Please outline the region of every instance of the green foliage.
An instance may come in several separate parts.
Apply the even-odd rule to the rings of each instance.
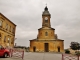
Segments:
[[[70,51],[67,49],[66,48],[65,53],[70,54]]]
[[[70,46],[71,44],[70,48],[74,50],[79,50],[80,48],[80,43],[76,42],[71,42]]]

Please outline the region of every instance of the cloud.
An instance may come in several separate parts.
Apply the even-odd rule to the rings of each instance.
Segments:
[[[47,2],[47,5],[49,9],[48,9],[51,14],[51,25],[54,29],[55,27],[55,33],[59,36],[57,37],[64,40],[64,44],[65,48],[68,48],[70,44],[71,41],[76,41],[80,42],[79,39],[80,39],[79,35],[80,37],[80,26],[79,28],[80,24],[80,3],[79,3],[80,1],[78,0],[15,0],[17,1],[13,0],[0,0],[0,12],[2,13],[13,22],[17,25],[16,30],[16,38],[17,38],[15,42],[19,45],[22,45],[29,46],[29,40],[32,39],[36,38],[38,33],[38,29],[41,28],[42,24],[42,13],[44,10],[45,5]]]

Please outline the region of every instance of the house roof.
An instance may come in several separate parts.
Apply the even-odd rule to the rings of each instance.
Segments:
[[[15,24],[6,17],[1,13],[0,14],[2,16],[10,22],[16,26],[16,24]]]

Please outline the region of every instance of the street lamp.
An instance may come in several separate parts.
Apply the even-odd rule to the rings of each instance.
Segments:
[[[14,38],[15,41],[17,38]]]
[[[14,39],[14,40],[15,41],[17,38]],[[16,42],[15,45],[13,46],[16,46]]]

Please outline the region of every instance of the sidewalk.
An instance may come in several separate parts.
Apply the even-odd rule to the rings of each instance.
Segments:
[[[30,53],[25,53],[25,55],[24,60],[61,60],[62,56],[61,54],[48,53],[34,53],[28,52]]]
[[[24,55],[24,59],[23,60],[61,60],[62,56],[62,54],[58,53],[60,54],[56,53],[58,54],[54,53],[44,53],[32,52],[25,52]],[[10,58],[0,58],[0,60],[21,60],[23,59],[18,57],[17,58],[13,57],[12,57]]]

